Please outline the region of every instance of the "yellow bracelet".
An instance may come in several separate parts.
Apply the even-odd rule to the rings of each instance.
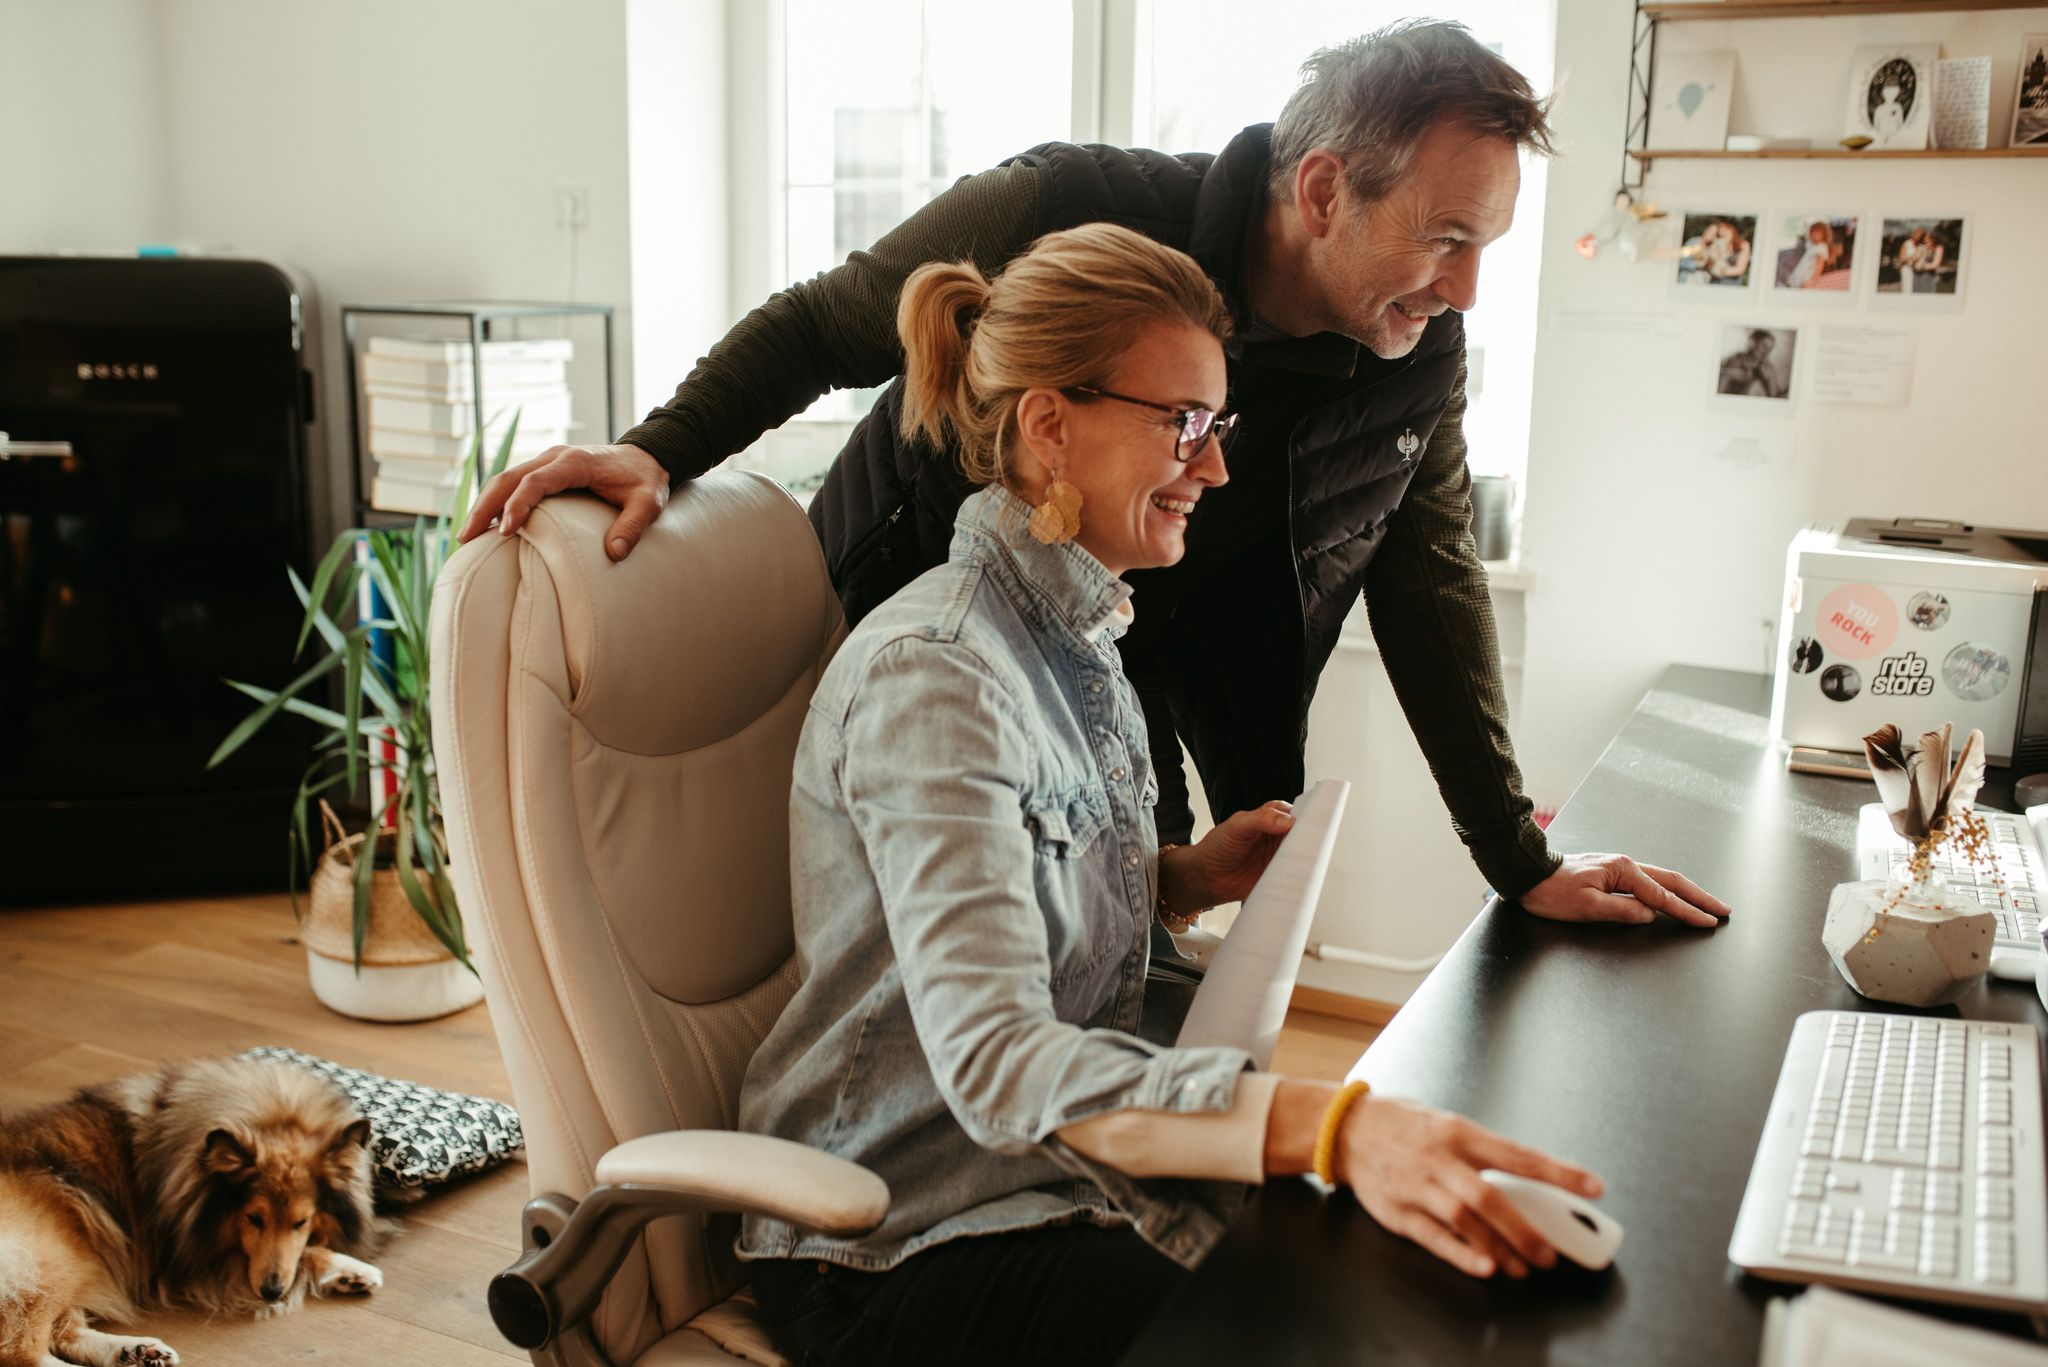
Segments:
[[[1337,1186],[1334,1164],[1337,1137],[1343,1120],[1351,1106],[1371,1090],[1365,1081],[1351,1081],[1338,1090],[1329,1103],[1321,1120],[1313,1153],[1313,1173],[1325,1185]]]

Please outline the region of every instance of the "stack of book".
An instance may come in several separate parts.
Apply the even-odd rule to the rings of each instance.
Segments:
[[[449,511],[476,428],[475,379],[470,342],[374,337],[368,340],[359,376],[367,399],[368,427],[367,448],[375,466],[369,503],[378,510],[439,516]],[[483,341],[483,461],[490,462],[516,412],[519,423],[511,455],[513,463],[567,441],[572,422],[566,369],[574,351],[570,338]]]

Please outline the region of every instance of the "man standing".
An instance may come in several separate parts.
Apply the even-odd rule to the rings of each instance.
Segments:
[[[699,475],[833,388],[885,384],[901,374],[894,308],[904,279],[924,261],[970,259],[991,275],[1043,233],[1095,220],[1120,223],[1190,253],[1224,292],[1238,329],[1230,361],[1230,407],[1242,417],[1228,456],[1231,482],[1205,496],[1180,565],[1131,575],[1136,622],[1120,642],[1126,669],[1144,702],[1160,787],[1160,838],[1186,841],[1193,822],[1179,756],[1188,746],[1217,817],[1302,790],[1308,707],[1352,602],[1363,592],[1384,663],[1462,840],[1493,887],[1537,914],[1564,920],[1652,921],[1657,913],[1709,927],[1728,909],[1681,875],[1610,855],[1561,860],[1547,849],[1512,755],[1488,588],[1470,533],[1462,312],[1475,304],[1480,252],[1508,230],[1519,185],[1518,152],[1550,153],[1546,108],[1519,73],[1452,22],[1408,22],[1315,54],[1276,124],[1249,127],[1216,156],[1049,143],[957,184],[843,266],[777,294],[739,323],[655,413],[611,447],[551,449],[489,484],[461,536],[514,531],[544,496],[587,487],[621,508],[606,545],[621,559],[658,513],[672,484]],[[955,509],[970,490],[946,455],[899,435],[900,381],[857,428],[811,507],[836,586],[854,620],[947,554]],[[1168,406],[1186,396],[1140,395]]]

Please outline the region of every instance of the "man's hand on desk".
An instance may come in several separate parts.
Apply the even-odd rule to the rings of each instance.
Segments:
[[[1560,868],[1517,900],[1531,914],[1562,922],[1597,922],[1649,923],[1661,912],[1682,923],[1711,929],[1730,916],[1731,908],[1678,872],[1636,862],[1619,854],[1583,854],[1566,857]]]

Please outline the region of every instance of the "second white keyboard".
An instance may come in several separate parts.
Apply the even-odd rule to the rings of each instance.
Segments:
[[[2040,952],[2040,923],[2044,902],[2048,897],[2048,870],[2037,841],[2037,826],[2026,817],[2004,812],[1978,812],[1990,832],[1995,871],[1958,857],[1947,845],[1930,861],[1951,888],[1977,900],[1996,920],[1995,939],[2000,946]],[[1859,856],[1864,879],[1895,876],[1910,859],[1910,846],[1892,830],[1882,804],[1866,804],[1859,813]]]

